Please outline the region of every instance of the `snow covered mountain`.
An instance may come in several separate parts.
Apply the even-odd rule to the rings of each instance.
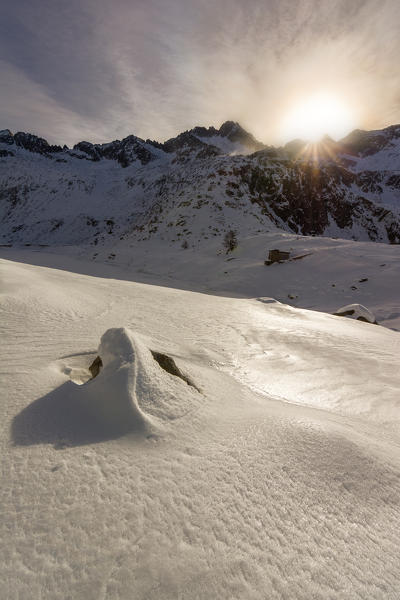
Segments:
[[[220,238],[230,229],[235,229],[241,236],[280,230],[307,235],[337,236],[342,238],[398,243],[400,239],[400,125],[372,132],[356,131],[338,143],[326,138],[312,147],[298,139],[282,148],[265,147],[236,123],[227,121],[218,129],[197,127],[163,143],[141,139],[133,135],[105,144],[93,144],[84,140],[71,148],[49,145],[46,140],[27,133],[0,131],[0,239],[2,244],[42,244],[51,245],[84,244],[102,245],[119,239],[142,240],[155,236],[168,242],[195,246],[213,237]]]

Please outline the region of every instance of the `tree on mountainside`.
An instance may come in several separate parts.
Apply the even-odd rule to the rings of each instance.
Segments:
[[[238,245],[237,234],[235,230],[231,229],[231,230],[227,231],[224,237],[223,244],[224,248],[226,249],[226,253],[232,252]]]

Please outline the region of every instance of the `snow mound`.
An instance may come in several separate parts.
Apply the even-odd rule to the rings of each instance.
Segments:
[[[140,336],[124,328],[114,328],[106,331],[102,337],[98,351],[103,366],[95,377],[90,379],[90,370],[82,363],[81,369],[77,365],[61,370],[70,379],[59,387],[30,404],[13,419],[12,435],[15,445],[25,445],[51,443],[58,448],[83,445],[115,439],[133,432],[153,435],[161,431],[166,423],[190,414],[204,400],[204,396],[187,375],[182,372],[171,356],[151,350]],[[94,357],[92,353],[79,357],[88,363]]]
[[[103,366],[96,378],[81,386],[79,392],[83,397],[83,401],[94,407],[98,416],[112,424],[116,421],[130,422],[132,427],[143,426],[153,426],[163,421],[176,419],[188,413],[200,400],[202,396],[189,377],[182,372],[170,356],[149,349],[143,339],[126,328],[111,328],[103,334],[98,351]]]
[[[336,316],[347,316],[354,319],[374,324],[378,324],[377,323],[375,316],[371,311],[364,306],[360,304],[355,303],[340,308],[333,314]]]

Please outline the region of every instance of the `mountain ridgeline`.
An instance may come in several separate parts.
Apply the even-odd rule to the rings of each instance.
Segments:
[[[219,128],[196,127],[162,143],[131,136],[103,144],[93,144],[87,141],[80,142],[71,149],[66,146],[50,145],[45,139],[23,132],[13,134],[7,129],[0,132],[0,244],[85,245],[102,245],[122,239],[146,240],[155,236],[167,242],[195,246],[206,240],[223,238],[227,231],[234,230],[240,235],[252,235],[277,229],[303,235],[321,235],[400,244],[400,125],[369,132],[356,130],[338,143],[327,137],[313,147],[298,139],[280,148],[263,145],[236,123],[228,121]]]

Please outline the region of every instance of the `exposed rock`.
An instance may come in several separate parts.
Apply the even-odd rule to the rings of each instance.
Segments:
[[[208,145],[203,142],[190,132],[186,131],[187,132],[182,133],[176,137],[168,140],[163,144],[163,149],[169,153],[177,151],[186,148],[194,149],[199,150],[206,148]]]
[[[11,157],[16,155],[11,151],[3,149],[0,149],[0,158]]]
[[[90,142],[82,141],[75,145],[73,149],[78,150],[85,153],[92,158],[93,161],[99,161],[101,156],[96,146]]]
[[[55,145],[49,145],[45,139],[39,137],[32,134],[21,132],[17,132],[14,136],[14,140],[17,146],[23,147],[25,149],[31,152],[42,154],[46,154],[58,152],[61,152],[62,150],[61,146]]]
[[[350,154],[355,154],[361,156],[367,156],[372,155],[386,147],[395,139],[400,137],[400,125],[393,125],[382,130],[370,131],[356,130],[351,133],[345,138],[341,142],[343,150]]]
[[[371,311],[364,306],[360,304],[351,304],[340,308],[334,314],[335,316],[348,317],[361,321],[374,324],[378,324],[374,315]]]
[[[193,134],[193,135],[198,136],[202,138],[212,137],[216,135],[218,135],[219,131],[214,127],[208,127],[208,128],[200,126],[196,126],[189,132]]]
[[[169,356],[165,354],[154,351],[150,351],[153,357],[160,366],[162,368],[167,372],[172,375],[180,378],[184,381],[190,386],[198,389],[194,384],[177,366],[174,360]]]
[[[9,129],[5,129],[0,131],[0,143],[4,143],[10,145],[12,145],[14,142],[14,137]]]
[[[253,151],[263,150],[266,146],[254,138],[254,136],[249,133],[240,126],[239,123],[231,121],[226,121],[220,128],[218,132],[220,136],[225,137],[232,142],[240,142],[244,146],[251,149]]]
[[[98,375],[103,365],[102,359],[98,355],[89,367],[89,371],[91,372],[92,378],[93,379]]]

